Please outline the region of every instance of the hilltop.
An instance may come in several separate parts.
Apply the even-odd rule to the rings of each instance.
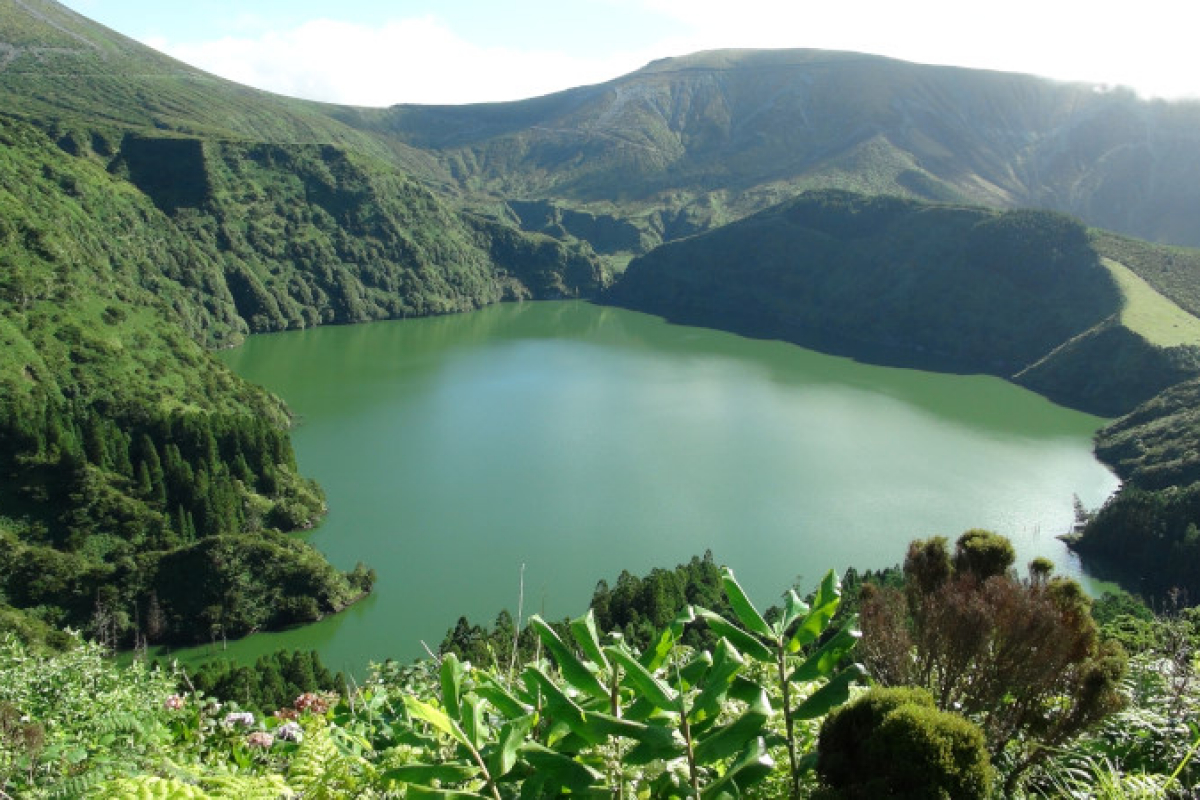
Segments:
[[[608,82],[518,102],[457,106],[397,106],[382,110],[332,109],[333,115],[353,126],[428,151],[462,190],[528,201],[552,201],[532,214],[514,209],[531,228],[557,224],[602,250],[641,252],[651,245],[729,222],[809,189],[834,188],[1005,208],[1047,208],[1078,216],[1089,224],[1150,240],[1188,245],[1200,244],[1198,181],[1200,171],[1200,102],[1145,101],[1129,92],[1017,74],[924,65],[856,53],[813,50],[745,51],[729,50],[665,59]],[[596,217],[608,228],[596,231]]]

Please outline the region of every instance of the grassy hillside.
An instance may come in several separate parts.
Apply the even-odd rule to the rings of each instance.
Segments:
[[[94,130],[130,130],[160,134],[169,131],[198,136],[269,142],[325,142],[384,152],[398,152],[331,120],[321,104],[281,97],[226,81],[174,60],[96,23],[51,0],[0,0],[0,107],[5,115],[16,116],[45,127],[69,145],[85,144]],[[415,163],[427,161],[411,150],[404,155]]]

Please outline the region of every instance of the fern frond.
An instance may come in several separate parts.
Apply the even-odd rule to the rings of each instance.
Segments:
[[[146,775],[139,775],[105,782],[86,795],[91,800],[127,800],[132,797],[141,800],[210,800],[211,796],[198,786],[175,779]]]
[[[289,787],[287,781],[280,775],[273,774],[262,776],[250,776],[232,775],[203,778],[201,782],[213,800],[278,800],[296,797],[296,793]]]

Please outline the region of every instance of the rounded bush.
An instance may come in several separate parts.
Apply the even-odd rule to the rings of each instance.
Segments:
[[[928,693],[919,689],[874,689],[829,715],[822,726],[818,746],[817,771],[824,787],[820,796],[829,800],[857,800],[861,798],[905,798],[911,800],[969,800],[988,797],[993,779],[983,734],[977,726],[962,717],[938,710]]]

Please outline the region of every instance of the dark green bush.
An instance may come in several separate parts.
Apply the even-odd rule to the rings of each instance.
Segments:
[[[819,735],[817,771],[823,786],[819,796],[828,800],[851,800],[871,798],[891,798],[964,800],[987,797],[991,788],[992,772],[982,731],[964,718],[936,709],[932,697],[921,689],[874,689],[827,716]]]

